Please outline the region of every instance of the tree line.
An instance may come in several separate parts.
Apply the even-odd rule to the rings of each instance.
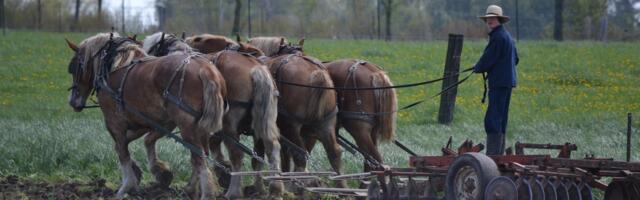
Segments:
[[[103,0],[0,0],[4,6],[1,23],[11,29],[28,29],[48,31],[85,31],[89,32],[108,31],[109,27],[124,28],[125,32],[140,33],[164,30],[169,32],[210,33],[229,35],[237,32],[246,36],[269,35],[280,35],[294,37],[307,37],[363,39],[412,40],[429,40],[446,38],[448,33],[459,33],[468,38],[485,38],[487,29],[477,17],[484,14],[486,7],[491,4],[499,4],[512,19],[506,26],[517,38],[533,40],[547,39],[564,40],[635,40],[640,38],[640,13],[633,5],[640,4],[640,0],[441,0],[302,0],[296,1],[280,0],[155,0],[145,8],[132,8],[124,7],[113,12],[106,12]],[[138,16],[130,16],[123,20],[122,12],[135,13],[141,9],[153,9],[156,15],[157,24],[143,27],[143,19]]]

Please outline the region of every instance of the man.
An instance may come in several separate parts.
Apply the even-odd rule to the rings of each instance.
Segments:
[[[486,11],[486,15],[478,17],[483,20],[491,31],[489,34],[490,38],[482,56],[474,67],[474,72],[479,73],[487,73],[486,81],[488,80],[489,89],[488,93],[489,99],[489,103],[485,117],[484,123],[487,136],[487,155],[500,155],[504,154],[506,129],[507,125],[509,104],[511,95],[512,88],[516,86],[516,66],[519,60],[514,42],[509,32],[506,31],[502,24],[509,22],[509,16],[504,16],[501,7],[494,5],[490,5]]]

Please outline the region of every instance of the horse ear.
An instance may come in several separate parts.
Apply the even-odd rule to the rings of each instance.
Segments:
[[[304,38],[300,39],[298,44],[299,46],[303,46],[304,44],[305,38],[303,37]]]
[[[163,32],[162,31],[161,39],[159,40],[163,41],[165,37],[165,33]]]
[[[183,31],[181,35],[182,40],[185,40],[186,38],[186,32]]]
[[[130,38],[133,39],[131,40],[137,41],[136,38],[137,38],[137,34],[134,34],[134,36]]]
[[[285,44],[285,39],[283,38],[279,38],[281,39],[280,42],[280,46],[284,46]]]
[[[238,32],[236,32],[236,40],[239,44],[241,42],[241,38]]]
[[[72,42],[65,38],[65,40],[67,43],[70,49],[71,48],[74,52],[78,52],[79,49],[76,44],[72,43]]]

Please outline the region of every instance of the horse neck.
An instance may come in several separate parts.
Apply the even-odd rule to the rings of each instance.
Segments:
[[[180,53],[189,54],[193,52],[193,49],[185,42],[181,40],[178,40],[174,42],[173,43],[169,48],[174,50],[170,51],[169,51],[168,55],[171,54],[176,53]]]
[[[143,58],[148,57],[148,56],[145,51],[140,48],[137,46],[129,46],[133,44],[127,44],[124,48],[128,49],[127,50],[120,52],[115,56],[113,64],[112,64],[110,72],[112,72],[128,65],[132,62]]]

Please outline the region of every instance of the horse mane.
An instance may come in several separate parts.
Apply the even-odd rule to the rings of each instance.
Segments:
[[[257,37],[249,39],[248,43],[253,46],[263,51],[263,53],[267,56],[272,56],[278,52],[280,47],[280,43],[283,38],[284,40],[284,37]],[[289,43],[288,42],[285,38],[285,43]]]
[[[101,55],[98,55],[103,49],[108,42],[112,39],[118,38],[121,36],[117,32],[112,33],[99,33],[82,41],[79,45],[79,47],[84,53],[84,66],[94,66],[94,73],[98,73],[100,71],[96,69],[102,64]],[[123,63],[127,63],[131,62],[135,58],[141,56],[147,56],[146,52],[136,43],[129,43],[121,46],[116,49],[120,52],[116,55],[113,62],[111,66],[107,66],[112,71],[117,69],[117,67]]]
[[[145,52],[149,52],[149,51],[155,44],[159,43],[162,38],[163,32],[157,32],[147,37],[146,37],[143,42],[143,48]],[[188,53],[193,52],[193,50],[187,43],[183,42],[174,42],[172,46],[169,47],[169,54],[176,52],[181,52]],[[175,35],[171,34],[166,34],[165,32],[165,40],[170,39],[178,39]]]

